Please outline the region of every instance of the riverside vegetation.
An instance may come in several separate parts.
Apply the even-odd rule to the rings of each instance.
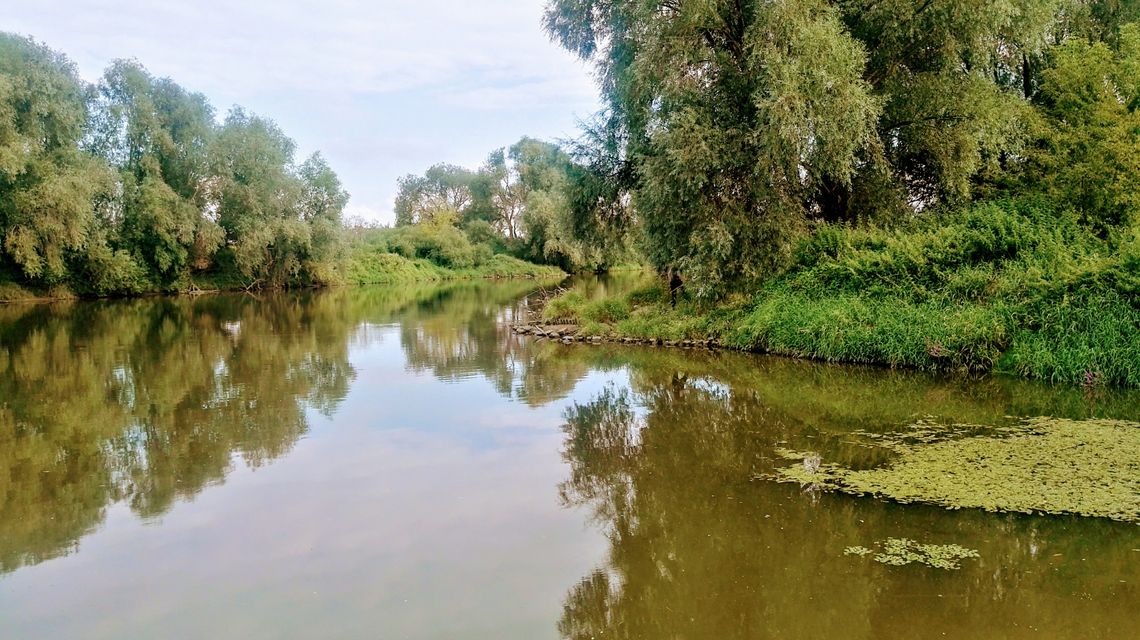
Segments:
[[[820,360],[971,373],[999,372],[1082,387],[1140,387],[1140,51],[1140,4],[1102,0],[1048,0],[891,2],[807,0],[776,2],[643,3],[630,1],[551,0],[545,22],[552,38],[595,67],[606,106],[573,148],[580,170],[570,201],[572,227],[581,237],[624,238],[638,248],[658,275],[633,291],[601,297],[573,289],[546,304],[541,321],[557,327],[553,335],[689,346],[709,344]],[[864,466],[848,467],[814,453],[785,452],[802,463],[759,476],[842,492],[956,508],[1081,515],[1136,521],[1136,422],[1041,420],[1013,429],[957,437],[953,426],[938,429],[942,441],[909,443]],[[922,557],[908,541],[895,542],[887,560],[902,564]]]
[[[338,284],[422,281],[477,277],[555,277],[564,275],[557,266],[539,266],[519,258],[568,266],[533,248],[541,235],[539,220],[514,220],[520,204],[506,201],[505,193],[521,193],[519,185],[485,181],[478,193],[479,215],[461,228],[459,219],[439,210],[390,230],[343,219],[348,197],[336,174],[319,153],[299,162],[295,143],[272,121],[234,106],[221,121],[205,96],[186,90],[170,79],[154,77],[135,61],[115,61],[94,85],[80,80],[74,65],[63,55],[28,38],[0,33],[0,301],[40,297],[123,296],[152,292],[321,286]],[[520,154],[517,161],[502,160],[496,170],[506,173],[528,161]],[[423,187],[425,205],[432,195]]]
[[[630,238],[664,280],[620,296],[594,300],[573,290],[546,307],[545,322],[579,324],[582,334],[638,339],[716,341],[730,347],[817,359],[936,370],[992,371],[1069,384],[1140,386],[1140,23],[1140,5],[1094,0],[878,2],[674,3],[659,9],[641,3],[556,0],[548,4],[547,29],[557,41],[597,67],[607,106],[574,149],[582,172],[571,197],[573,226],[581,235]]]

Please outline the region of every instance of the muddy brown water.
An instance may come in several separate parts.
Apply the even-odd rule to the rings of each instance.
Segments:
[[[524,315],[533,283],[515,282],[314,292],[0,307],[0,637],[8,639],[183,638],[573,638],[678,639],[1135,638],[1140,630],[1140,525],[1103,520],[955,511],[823,493],[753,479],[777,465],[776,447],[816,451],[854,466],[880,464],[879,453],[851,445],[852,432],[898,429],[919,419],[992,425],[1032,416],[1140,420],[1140,394],[1120,391],[1088,392],[999,378],[975,380],[724,353],[603,345],[562,345],[511,334],[508,324]],[[843,552],[890,538],[960,545],[980,552],[955,571],[881,564]]]

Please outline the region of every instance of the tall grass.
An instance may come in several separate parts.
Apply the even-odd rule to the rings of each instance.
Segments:
[[[797,247],[792,268],[749,292],[709,309],[684,298],[674,310],[661,284],[626,296],[621,301],[552,303],[565,316],[601,324],[613,335],[669,339],[713,338],[737,348],[833,361],[869,363],[934,370],[1003,371],[1027,377],[1074,384],[1140,386],[1140,234],[1132,230],[1104,239],[1081,225],[1077,215],[1034,200],[989,202],[892,230],[824,226]]]

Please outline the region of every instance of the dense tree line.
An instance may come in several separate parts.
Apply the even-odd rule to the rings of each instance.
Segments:
[[[656,268],[683,270],[696,293],[715,298],[737,283],[767,278],[788,263],[797,241],[819,223],[891,224],[954,208],[979,198],[1045,196],[1063,208],[1073,208],[1104,236],[1135,231],[1140,168],[1140,3],[1122,0],[839,0],[715,1],[551,0],[546,9],[545,28],[558,43],[594,65],[606,106],[570,150],[573,160],[565,198],[575,239],[605,238],[637,229],[645,256]]]
[[[485,252],[506,252],[533,262],[556,265],[568,271],[603,268],[630,257],[624,237],[607,238],[607,242],[593,242],[576,236],[571,225],[570,200],[576,165],[569,154],[557,144],[524,137],[512,146],[492,152],[482,166],[474,170],[447,164],[436,164],[421,175],[410,174],[401,179],[395,208],[398,230],[406,240],[418,236],[421,252],[431,253],[429,238],[456,243],[464,239]]]
[[[330,166],[317,154],[298,164],[294,144],[272,121],[235,108],[220,122],[205,96],[187,91],[169,79],[154,77],[134,61],[116,61],[95,85],[85,84],[68,58],[28,38],[0,33],[0,278],[44,288],[63,285],[85,293],[105,294],[188,288],[196,275],[221,277],[251,286],[324,283],[334,279],[340,245],[341,216],[348,197]]]

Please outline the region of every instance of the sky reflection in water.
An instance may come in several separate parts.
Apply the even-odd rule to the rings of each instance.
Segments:
[[[1129,637],[1140,600],[1140,527],[1101,521],[952,512],[812,493],[751,479],[774,463],[773,447],[810,448],[855,464],[877,464],[874,455],[845,443],[851,430],[897,428],[925,415],[949,422],[996,423],[1006,416],[1137,417],[1137,395],[1107,392],[1098,396],[1009,380],[938,380],[923,375],[724,354],[542,344],[513,336],[501,326],[534,285],[479,283],[420,289],[353,289],[274,296],[89,303],[50,307],[0,307],[0,636],[16,638],[591,638],[684,638]],[[843,548],[891,537],[960,544],[982,552],[956,572],[888,567],[843,555]]]

